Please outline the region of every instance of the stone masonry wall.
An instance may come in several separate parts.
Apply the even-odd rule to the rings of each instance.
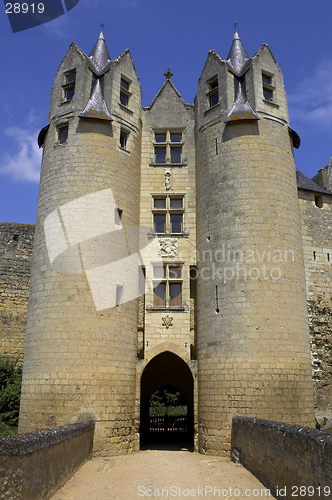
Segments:
[[[68,480],[82,464],[92,456],[94,432],[94,422],[90,421],[55,428],[39,430],[32,433],[22,434],[15,436],[11,436],[0,439],[0,483],[2,487],[0,493],[0,499],[23,500],[46,500]]]
[[[314,429],[272,421],[244,417],[236,415],[232,420],[232,459],[239,462],[247,469],[254,474],[271,493],[277,499],[289,500],[298,497],[309,500],[310,499],[331,498],[332,462],[332,436],[325,432]]]
[[[27,309],[28,305],[29,291],[30,271],[34,231],[34,225],[29,225],[14,223],[0,223],[0,336],[0,354],[6,353],[12,355],[19,356],[23,361]]]
[[[301,217],[301,225],[305,264],[306,283],[308,304],[310,334],[311,338],[313,373],[316,414],[317,422],[325,428],[332,426],[332,301],[332,284],[331,280],[332,274],[332,238],[331,234],[332,222],[332,196],[299,189],[299,201]]]

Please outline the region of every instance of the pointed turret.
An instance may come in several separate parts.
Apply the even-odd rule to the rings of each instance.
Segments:
[[[111,63],[111,59],[107,47],[104,36],[103,31],[101,32],[98,39],[90,53],[87,58],[90,69],[94,72],[96,76],[100,77],[110,69]]]
[[[82,118],[94,118],[113,121],[110,114],[104,99],[103,89],[103,85],[102,81],[106,72],[110,69],[111,63],[111,59],[108,51],[103,32],[101,32],[98,39],[90,53],[91,54],[87,57],[88,65],[94,74],[90,98],[83,112],[79,116]]]
[[[227,66],[236,76],[240,77],[248,70],[250,63],[250,59],[238,35],[237,31],[235,31],[231,48],[227,58]]]
[[[227,68],[234,74],[235,96],[235,101],[231,111],[228,116],[227,121],[244,120],[242,119],[258,120],[259,118],[250,105],[246,97],[245,77],[244,75],[250,66],[250,59],[238,35],[237,31],[235,31],[231,48],[227,58]]]

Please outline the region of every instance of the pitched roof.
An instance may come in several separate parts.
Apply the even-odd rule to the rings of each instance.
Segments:
[[[297,181],[297,187],[301,189],[318,192],[329,194],[332,194],[332,192],[320,186],[310,179],[304,174],[299,170],[296,171]]]

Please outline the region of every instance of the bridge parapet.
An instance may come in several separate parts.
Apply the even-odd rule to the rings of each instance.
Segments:
[[[94,429],[94,422],[86,422],[73,424],[7,437],[0,439],[0,482],[3,486],[1,499],[10,498],[14,500],[46,500],[67,481],[72,474],[87,460],[92,457]]]
[[[254,418],[250,418],[236,415],[232,420],[232,460],[238,461],[264,484],[277,499],[292,500],[296,497],[300,497],[304,499],[332,498],[332,437],[329,433],[310,428]]]

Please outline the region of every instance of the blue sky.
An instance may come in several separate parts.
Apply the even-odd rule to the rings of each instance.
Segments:
[[[263,43],[267,43],[283,73],[289,103],[290,125],[301,137],[301,148],[295,152],[296,166],[310,177],[327,165],[332,154],[332,41],[331,32],[332,0],[217,0],[170,0],[163,2],[159,0],[80,0],[77,6],[61,17],[44,25],[13,34],[4,7],[0,16],[0,30],[2,73],[0,90],[0,221],[34,223],[36,214],[41,153],[36,143],[39,130],[47,124],[50,94],[55,74],[71,42],[75,42],[85,53],[89,53],[99,35],[101,23],[105,23],[104,33],[112,60],[129,47],[141,82],[144,107],[150,103],[165,80],[163,74],[169,66],[174,75],[171,79],[186,102],[193,103],[199,78],[210,49],[215,49],[221,57],[226,58],[231,45],[235,21],[241,39],[249,55],[253,55]]]

